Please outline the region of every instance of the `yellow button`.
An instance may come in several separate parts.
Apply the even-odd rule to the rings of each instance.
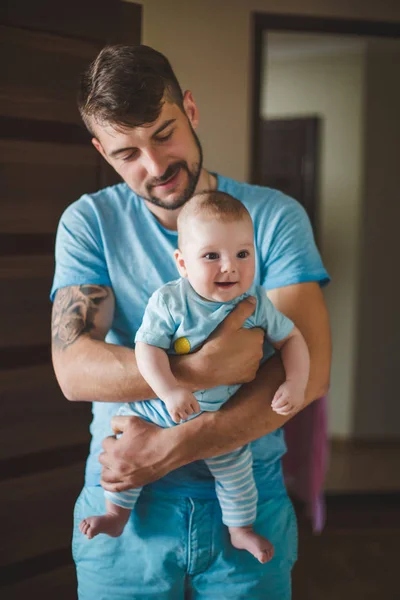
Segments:
[[[181,355],[183,354],[187,354],[189,353],[191,348],[189,340],[185,337],[182,337],[177,339],[174,343],[174,349],[176,353]]]

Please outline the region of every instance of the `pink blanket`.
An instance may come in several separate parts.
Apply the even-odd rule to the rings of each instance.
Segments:
[[[307,513],[312,522],[313,531],[317,533],[321,532],[324,526],[326,517],[324,492],[323,488],[328,462],[327,404],[327,397],[325,396],[307,407],[287,423],[284,427],[285,437],[288,450],[283,459],[283,467],[286,484],[289,492],[305,503]]]

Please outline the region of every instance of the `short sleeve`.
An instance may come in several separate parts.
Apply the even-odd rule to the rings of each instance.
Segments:
[[[172,317],[160,290],[156,290],[150,298],[145,311],[141,325],[136,334],[134,343],[141,342],[167,350],[171,347],[171,341],[176,329],[176,325]]]
[[[319,252],[316,246],[312,229],[307,213],[298,202],[280,193],[279,210],[275,216],[272,236],[263,262],[261,284],[267,290],[302,282],[317,281],[322,286],[330,281],[329,276],[323,265]]]
[[[82,199],[69,206],[63,214],[60,220],[57,232],[55,248],[55,272],[50,296],[52,301],[57,290],[62,287],[74,285],[91,284],[111,286],[111,283],[106,263],[97,216],[89,200]]]
[[[267,338],[273,343],[281,341],[289,335],[294,327],[294,323],[282,313],[276,309],[274,305],[267,296],[265,290],[259,287],[257,295],[257,314],[256,312],[257,325],[263,327],[266,332]]]

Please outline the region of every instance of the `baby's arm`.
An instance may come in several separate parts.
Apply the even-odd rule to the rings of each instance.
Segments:
[[[310,358],[308,348],[304,338],[298,329],[294,326],[290,334],[285,338],[279,342],[273,342],[274,347],[280,350],[282,361],[285,369],[286,379],[284,383],[280,386],[274,396],[271,406],[276,413],[283,415],[289,415],[298,411],[303,406],[305,392],[308,381],[310,368]]]
[[[190,391],[179,385],[171,370],[168,356],[164,349],[142,342],[137,341],[135,348],[135,352],[137,364],[141,374],[160,399],[164,402],[173,421],[178,423],[182,420],[186,420],[190,415],[200,411],[200,407],[196,398]]]

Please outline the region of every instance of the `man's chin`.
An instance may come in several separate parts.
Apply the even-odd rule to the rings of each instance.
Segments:
[[[187,201],[190,197],[190,195],[185,193],[183,194],[174,194],[172,193],[167,195],[163,198],[156,196],[151,195],[145,198],[148,202],[163,209],[168,210],[177,210],[183,206]]]

